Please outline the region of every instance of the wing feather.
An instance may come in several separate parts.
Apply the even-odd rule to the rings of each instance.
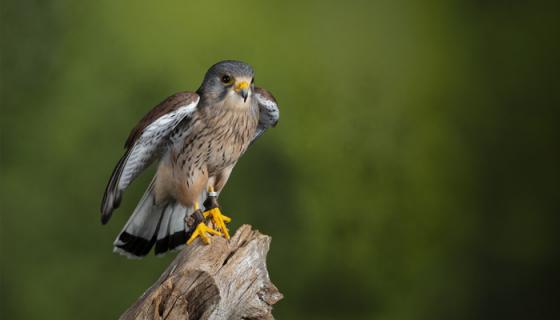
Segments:
[[[252,143],[262,135],[268,128],[276,126],[279,119],[279,109],[276,100],[272,94],[268,91],[264,89],[259,87],[255,87],[255,96],[257,100],[259,107],[259,121],[255,135],[251,143]]]
[[[155,159],[160,157],[168,145],[170,136],[175,128],[182,127],[187,124],[196,108],[200,97],[196,93],[182,92],[169,97],[150,111],[131,132],[125,144],[126,151],[115,167],[106,189],[101,206],[102,220],[103,224],[107,223],[111,216],[113,210],[119,206],[122,193],[138,175],[152,163]]]

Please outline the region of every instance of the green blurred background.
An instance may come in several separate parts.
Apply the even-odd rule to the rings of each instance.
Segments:
[[[274,93],[281,107],[281,121],[243,156],[221,198],[225,212],[234,218],[233,229],[246,222],[273,237],[268,263],[271,279],[286,296],[273,311],[278,319],[541,319],[558,312],[558,288],[559,202],[560,10],[559,2],[491,1],[99,1],[3,1],[1,17],[1,267],[0,318],[5,319],[115,319],[157,279],[176,253],[133,261],[112,253],[112,243],[150,179],[153,170],[134,183],[109,225],[101,227],[98,209],[104,188],[128,133],[144,113],[173,92],[196,89],[208,67],[221,59],[240,59],[255,66],[257,83]]]

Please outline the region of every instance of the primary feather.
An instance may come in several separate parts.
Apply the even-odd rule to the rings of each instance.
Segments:
[[[131,132],[125,144],[126,152],[117,164],[111,176],[104,195],[101,208],[102,216],[102,223],[106,224],[109,220],[114,209],[118,208],[123,192],[134,179],[157,158],[160,157],[167,146],[169,136],[175,127],[184,121],[188,121],[189,117],[195,110],[199,100],[198,94],[190,92],[182,92],[174,95],[168,98],[158,105],[140,121],[140,122]]]

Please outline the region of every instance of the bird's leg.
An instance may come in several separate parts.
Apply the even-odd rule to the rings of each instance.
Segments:
[[[202,241],[206,244],[210,244],[210,239],[207,234],[207,233],[221,236],[221,233],[207,226],[204,220],[204,215],[199,207],[198,202],[194,202],[194,208],[195,210],[192,215],[194,218],[196,227],[193,232],[191,236],[187,242],[187,244],[191,244],[197,237],[200,237]]]
[[[222,214],[217,199],[218,193],[214,191],[213,187],[209,187],[206,201],[204,202],[204,206],[206,210],[203,214],[205,218],[210,218],[213,224],[216,229],[221,231],[226,239],[230,239],[229,231],[225,224],[231,222],[231,218],[230,218]]]

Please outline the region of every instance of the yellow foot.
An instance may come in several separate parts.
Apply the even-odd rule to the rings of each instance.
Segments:
[[[219,232],[209,227],[203,222],[202,222],[197,225],[197,226],[192,234],[190,238],[187,242],[187,244],[191,244],[197,237],[200,237],[202,241],[206,244],[210,244],[210,239],[207,234],[208,233],[221,236],[222,234]]]
[[[226,222],[227,223],[231,222],[231,218],[228,217],[222,214],[218,206],[214,208],[209,210],[203,213],[204,217],[206,218],[210,217],[216,229],[220,230],[223,234],[226,239],[230,239],[229,231],[226,226]]]

